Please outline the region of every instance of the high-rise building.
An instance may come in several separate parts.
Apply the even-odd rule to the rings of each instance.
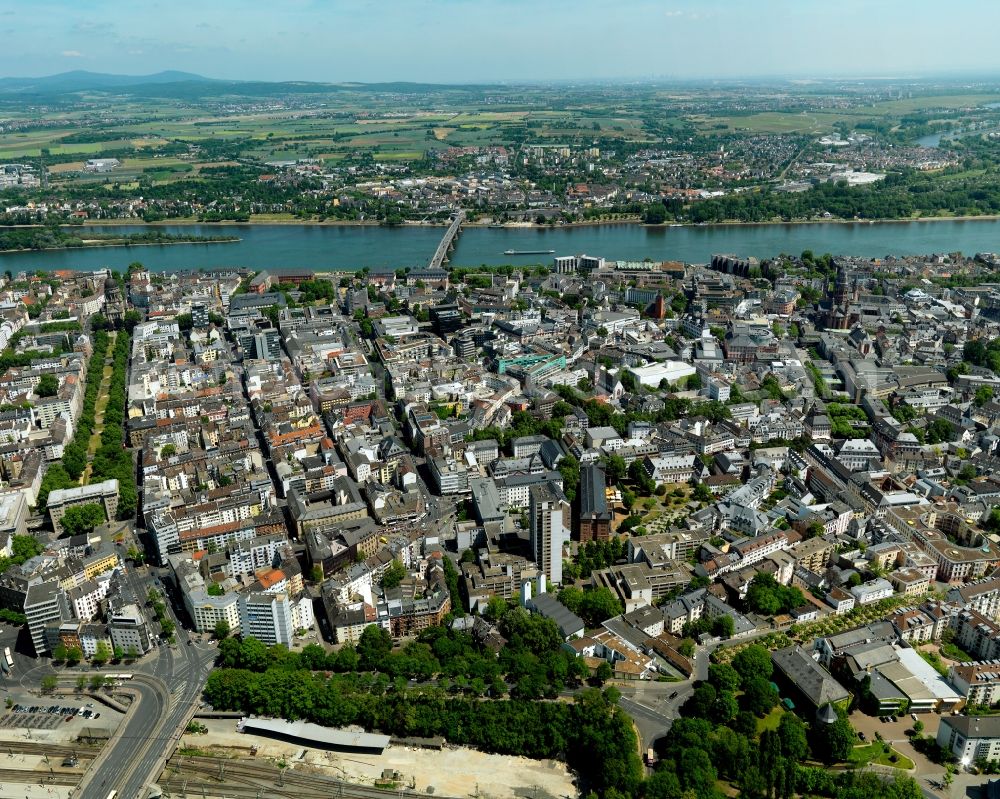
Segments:
[[[464,335],[452,338],[452,347],[457,357],[462,358],[470,358],[474,356],[476,352],[476,344],[470,335]]]
[[[192,326],[196,328],[207,327],[209,323],[208,308],[205,303],[192,303],[191,308]]]
[[[50,652],[53,645],[52,639],[46,636],[46,627],[51,626],[58,630],[59,624],[70,619],[69,605],[64,591],[56,579],[32,585],[28,589],[25,600],[24,610],[36,657]]]
[[[569,503],[562,491],[554,483],[543,483],[531,487],[529,503],[530,541],[534,558],[539,568],[552,583],[560,584],[562,580],[562,551],[564,543],[569,540],[568,529],[566,523],[569,507]]]
[[[244,636],[253,636],[267,645],[280,644],[291,645],[294,628],[293,623],[291,601],[287,594],[250,593],[239,595],[240,632]]]
[[[271,361],[280,360],[281,356],[280,335],[279,331],[274,328],[266,328],[256,333],[254,337],[254,343],[253,348],[255,357],[259,359]]]

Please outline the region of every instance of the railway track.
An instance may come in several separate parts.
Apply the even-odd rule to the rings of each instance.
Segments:
[[[290,799],[384,799],[389,794],[400,792],[349,783],[332,777],[298,772],[290,769],[280,770],[275,766],[238,761],[198,757],[175,757],[170,760],[158,783],[173,795],[183,795],[184,791],[198,797],[203,790],[206,795],[224,795],[239,799],[246,797],[286,797]],[[220,781],[220,764],[222,764],[222,777]]]
[[[95,758],[99,752],[99,749],[82,745],[57,745],[41,742],[13,741],[0,742],[0,757],[5,753],[47,755],[51,758],[63,758],[74,754],[79,760]]]
[[[0,786],[11,783],[32,784],[55,786],[74,786],[79,782],[82,775],[78,774],[58,773],[51,774],[42,771],[0,768]]]

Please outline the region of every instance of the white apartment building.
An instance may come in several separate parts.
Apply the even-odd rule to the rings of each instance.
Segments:
[[[878,578],[853,587],[850,590],[858,605],[870,604],[890,597],[895,593],[892,584],[887,580],[883,578]]]
[[[82,621],[90,621],[96,616],[100,608],[100,604],[107,594],[109,580],[100,581],[86,580],[78,586],[69,590],[67,596],[74,617]]]
[[[239,595],[231,592],[218,596],[209,595],[204,588],[195,588],[185,593],[185,603],[197,631],[204,633],[212,633],[219,621],[225,621],[233,632],[240,630]]]
[[[148,624],[142,612],[136,604],[128,604],[109,614],[109,628],[113,647],[126,653],[133,652],[140,654],[145,654],[153,648],[153,637]]]
[[[279,644],[291,645],[295,628],[292,615],[292,602],[287,594],[241,593],[238,597],[241,635],[252,636],[268,645]]]
[[[955,757],[963,767],[976,763],[1000,759],[1000,716],[982,717],[956,716],[942,716],[936,740],[938,744]]]

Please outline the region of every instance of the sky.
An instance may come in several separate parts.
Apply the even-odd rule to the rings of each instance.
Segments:
[[[381,82],[399,80],[437,82],[671,79],[755,77],[916,77],[961,72],[1000,74],[1000,49],[995,46],[1000,25],[1000,2],[989,0],[662,0],[209,0],[0,0],[0,76],[39,76],[77,69],[139,75],[172,68],[227,79]]]

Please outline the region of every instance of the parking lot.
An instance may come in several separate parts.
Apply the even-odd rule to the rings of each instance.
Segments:
[[[100,712],[88,707],[81,708],[76,706],[56,705],[25,705],[17,704],[0,718],[0,729],[8,729],[19,728],[43,730],[50,730],[59,728],[63,724],[71,724],[74,719],[88,720],[100,718]]]
[[[897,715],[895,721],[891,721],[891,716],[875,717],[858,712],[850,714],[850,721],[857,731],[865,734],[865,739],[869,742],[875,739],[875,733],[878,732],[884,740],[891,742],[908,743],[910,737],[906,732],[912,729],[914,721],[910,714]],[[917,718],[925,725],[921,735],[935,737],[940,724],[941,716],[935,713],[918,713]],[[883,722],[882,718],[888,719]]]

